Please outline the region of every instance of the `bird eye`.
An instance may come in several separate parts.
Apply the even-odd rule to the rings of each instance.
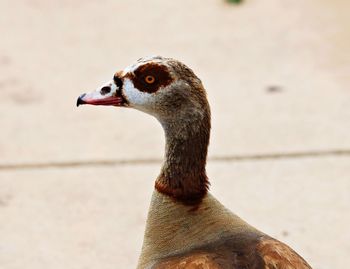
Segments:
[[[155,81],[155,77],[150,75],[149,75],[145,77],[145,82],[149,84],[153,84]]]

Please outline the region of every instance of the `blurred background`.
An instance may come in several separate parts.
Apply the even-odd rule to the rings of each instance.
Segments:
[[[346,0],[325,1],[321,0],[288,1],[272,0],[247,0],[242,2],[218,0],[196,0],[102,1],[0,0],[0,7],[0,254],[0,269],[43,268],[135,268],[142,243],[145,220],[154,182],[160,168],[164,144],[163,131],[156,120],[137,111],[110,107],[75,107],[77,96],[84,92],[93,90],[140,57],[150,55],[161,55],[178,59],[189,65],[204,82],[212,108],[213,125],[208,165],[212,193],[230,209],[254,226],[287,243],[302,255],[315,269],[344,268],[350,261],[350,92],[349,88],[350,78],[350,2]]]

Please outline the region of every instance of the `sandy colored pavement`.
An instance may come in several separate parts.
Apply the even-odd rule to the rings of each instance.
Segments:
[[[75,108],[75,100],[80,93],[92,90],[111,78],[113,74],[141,56],[156,54],[177,58],[188,64],[205,83],[212,108],[213,125],[208,168],[213,192],[224,204],[256,227],[289,244],[307,259],[315,269],[344,269],[350,262],[350,81],[350,2],[345,0],[308,0],[302,1],[248,0],[242,5],[229,5],[220,0],[136,1],[87,1],[1,0],[0,5],[0,225],[0,269],[93,268],[134,268],[140,250],[148,205],[163,153],[164,140],[162,131],[155,119],[134,110],[96,107]]]

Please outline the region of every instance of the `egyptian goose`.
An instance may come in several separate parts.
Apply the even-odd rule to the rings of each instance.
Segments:
[[[135,108],[156,117],[162,125],[166,136],[165,159],[159,175],[156,180],[149,211],[143,245],[137,268],[142,269],[148,268],[157,269],[213,268],[254,269],[302,269],[311,268],[306,261],[289,247],[254,228],[224,207],[208,191],[209,184],[205,169],[210,132],[210,109],[201,80],[184,64],[174,59],[157,56],[140,59],[134,64],[115,74],[112,80],[92,93],[82,94],[78,99],[76,104],[106,105]]]

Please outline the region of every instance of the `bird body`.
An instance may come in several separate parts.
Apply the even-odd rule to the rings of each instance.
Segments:
[[[164,162],[159,175],[155,181],[155,187],[148,215],[143,245],[137,268],[142,269],[312,269],[299,255],[286,245],[272,238],[249,225],[217,201],[208,191],[209,183],[205,169],[210,133],[210,109],[202,83],[192,70],[177,60],[158,56],[140,59],[134,64],[115,74],[112,81],[92,93],[80,95],[76,104],[108,105],[134,108],[156,117],[163,127],[166,139]]]
[[[270,237],[251,226],[227,209],[209,193],[205,196],[199,206],[193,207],[177,203],[166,195],[162,194],[155,190],[153,194],[147,221],[142,251],[137,268],[168,269],[202,268],[219,269],[239,269],[243,268],[256,269],[305,269],[310,268],[302,258],[286,245]]]

